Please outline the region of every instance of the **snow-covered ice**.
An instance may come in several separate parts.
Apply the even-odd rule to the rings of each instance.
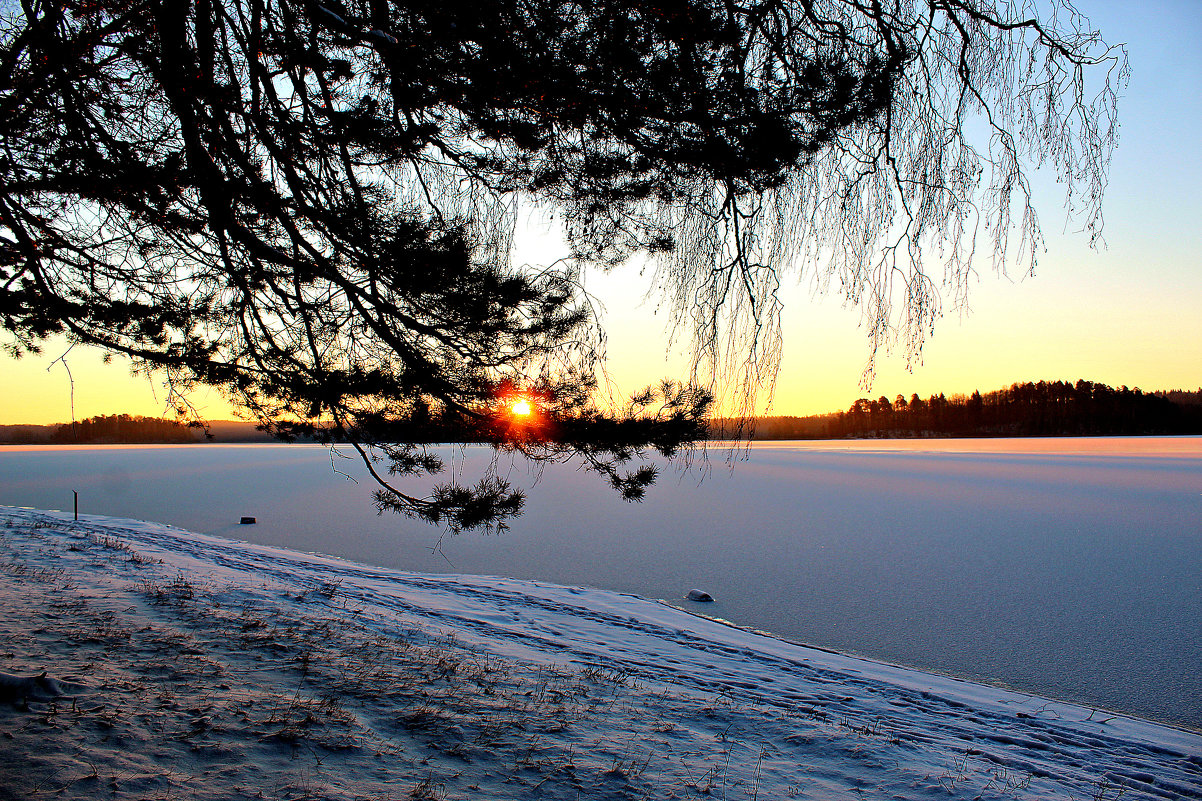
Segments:
[[[659,599],[801,642],[1202,730],[1202,505],[1202,437],[1051,440],[901,440],[759,443],[735,470],[675,475],[670,465],[644,505],[622,504],[606,483],[569,465],[550,466],[532,490],[525,514],[503,537],[439,537],[438,529],[393,515],[377,516],[371,502],[372,482],[327,448],[303,445],[91,446],[0,447],[0,505],[69,509],[78,490],[81,512],[170,523],[191,530],[404,570],[496,575],[607,589]],[[494,468],[524,487],[521,464],[493,463],[489,448],[439,449],[457,475],[479,476]],[[689,587],[708,591],[716,601],[702,609],[683,599]],[[255,526],[237,525],[242,515],[256,516]],[[336,470],[358,477],[357,486]]]
[[[806,647],[630,595],[514,579],[405,572],[205,535],[155,523],[0,507],[0,666],[7,703],[0,703],[0,798],[470,798],[975,798],[1154,799],[1202,797],[1202,735],[1118,715]],[[22,681],[40,688],[23,695]]]

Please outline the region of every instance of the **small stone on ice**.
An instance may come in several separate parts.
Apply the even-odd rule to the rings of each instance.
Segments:
[[[691,589],[687,594],[686,598],[691,601],[702,602],[711,602],[715,599],[708,593],[698,589]]]

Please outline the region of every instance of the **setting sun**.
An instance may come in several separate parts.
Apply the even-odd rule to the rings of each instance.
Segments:
[[[516,416],[522,417],[530,415],[532,410],[530,403],[524,398],[513,403],[511,409],[512,413]]]

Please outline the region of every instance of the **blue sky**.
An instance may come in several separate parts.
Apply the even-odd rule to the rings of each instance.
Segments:
[[[779,414],[807,414],[847,407],[856,397],[987,391],[1015,382],[1079,378],[1146,389],[1202,387],[1202,84],[1202,2],[1079,0],[1076,4],[1110,43],[1126,43],[1133,73],[1120,105],[1120,142],[1113,159],[1105,209],[1105,247],[1092,250],[1087,237],[1066,226],[1062,190],[1047,176],[1036,176],[1037,206],[1047,243],[1033,277],[999,277],[985,266],[971,288],[967,313],[946,312],[923,350],[922,362],[909,371],[901,348],[879,359],[877,375],[869,390],[860,381],[868,349],[858,309],[844,307],[836,297],[814,297],[808,284],[786,287],[786,350],[773,409]],[[680,360],[639,360],[648,351],[642,331],[658,325],[645,307],[637,314],[626,300],[609,303],[620,310],[609,327],[614,372],[630,386],[679,369]],[[617,298],[635,284],[630,282],[601,295]]]

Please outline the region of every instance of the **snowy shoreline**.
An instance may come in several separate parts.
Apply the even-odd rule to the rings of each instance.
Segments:
[[[790,643],[627,594],[500,578],[410,573],[199,534],[156,523],[0,507],[0,588],[6,603],[0,673],[18,677],[47,673],[67,696],[12,698],[0,708],[8,760],[0,771],[0,797],[94,797],[100,781],[113,797],[278,798],[470,797],[625,798],[828,798],[852,795],[887,798],[1202,798],[1202,736],[1168,726]]]

